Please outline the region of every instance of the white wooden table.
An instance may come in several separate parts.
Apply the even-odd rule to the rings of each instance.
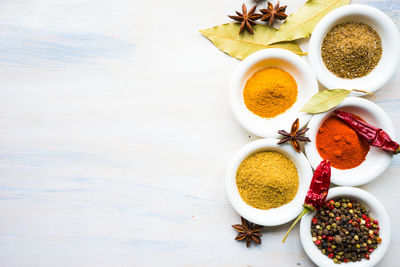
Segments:
[[[225,55],[199,34],[198,30],[231,21],[225,16],[240,8],[242,1],[124,0],[109,1],[79,0],[13,0],[0,3],[0,266],[313,266],[301,247],[297,226],[284,246],[279,242],[288,225],[264,229],[261,246],[246,248],[243,243],[234,241],[235,231],[229,226],[240,221],[238,215],[230,205],[225,194],[223,180],[226,166],[236,150],[256,137],[245,131],[232,116],[227,102],[227,84],[238,61]],[[391,248],[379,266],[400,266],[399,196],[400,186],[400,157],[396,157],[382,177],[363,187],[381,200],[391,215],[393,231]],[[390,115],[400,137],[400,80],[398,71],[389,83],[371,98]],[[368,3],[384,11],[399,25],[400,0],[354,0],[353,3]],[[289,14],[305,1],[287,0]]]

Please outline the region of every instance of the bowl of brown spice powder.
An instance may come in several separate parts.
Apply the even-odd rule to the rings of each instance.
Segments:
[[[250,143],[241,148],[233,157],[227,171],[225,181],[226,191],[231,204],[240,215],[250,221],[257,224],[267,226],[273,226],[283,224],[288,222],[295,218],[303,209],[302,205],[311,181],[312,175],[312,169],[307,159],[303,153],[298,153],[288,146],[283,146],[277,145],[278,139],[261,139]]]
[[[372,92],[382,87],[391,77],[394,73],[398,64],[400,57],[400,37],[397,29],[394,23],[386,14],[379,10],[370,6],[364,5],[349,5],[338,8],[331,12],[322,19],[315,28],[310,39],[309,50],[309,56],[310,64],[320,82],[328,89],[340,88],[345,89],[360,89]]]

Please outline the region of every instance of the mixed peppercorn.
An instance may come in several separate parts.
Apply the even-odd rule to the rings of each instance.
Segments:
[[[378,221],[369,216],[369,211],[359,202],[345,198],[332,200],[327,201],[324,205],[316,214],[312,220],[311,228],[312,240],[322,253],[330,258],[336,263],[361,261],[364,258],[370,260],[370,255],[382,241],[379,235],[379,228]]]

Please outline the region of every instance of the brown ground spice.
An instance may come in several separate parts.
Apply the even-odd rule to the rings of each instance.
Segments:
[[[236,180],[237,186],[242,199],[248,204],[256,208],[266,210],[279,207],[288,203],[294,198],[298,190],[299,180],[297,170],[293,162],[288,157],[281,153],[273,151],[266,151],[264,152],[259,152],[249,156],[241,163],[237,171]]]
[[[324,38],[321,49],[321,56],[326,67],[333,73],[340,78],[351,79],[362,77],[371,72],[377,65],[382,55],[382,43],[379,34],[372,28],[366,24],[350,22],[346,23],[340,24],[332,28]]]

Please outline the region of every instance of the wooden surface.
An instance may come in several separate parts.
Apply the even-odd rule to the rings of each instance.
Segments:
[[[242,1],[196,1],[118,0],[114,1],[70,0],[47,1],[43,0],[0,1],[0,266],[313,266],[301,247],[297,226],[284,246],[279,242],[288,225],[263,229],[263,245],[246,249],[244,244],[233,240],[235,233],[230,225],[239,222],[239,217],[227,200],[223,181],[226,167],[234,152],[256,137],[245,131],[232,116],[227,99],[227,84],[238,61],[225,55],[197,32],[201,29],[228,22],[226,15],[240,8]],[[390,214],[393,225],[391,248],[379,266],[400,266],[400,231],[399,180],[400,160],[399,155],[382,177],[363,187],[381,200]],[[394,77],[371,99],[389,113],[400,136],[400,72],[399,68]],[[368,3],[384,11],[399,25],[400,0],[359,0],[352,3]],[[287,0],[289,14],[306,1]]]

